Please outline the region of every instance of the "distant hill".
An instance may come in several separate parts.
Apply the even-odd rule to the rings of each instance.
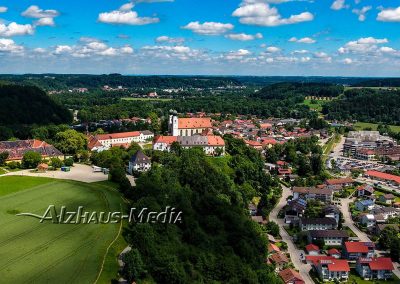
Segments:
[[[1,85],[0,83],[0,125],[36,124],[43,125],[53,123],[55,124],[68,123],[72,121],[72,116],[69,110],[52,100],[45,92],[38,88],[33,86]]]

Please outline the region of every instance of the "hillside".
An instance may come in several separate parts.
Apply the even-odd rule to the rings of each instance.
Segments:
[[[0,125],[36,124],[40,124],[41,125],[53,123],[55,124],[68,123],[72,121],[72,116],[69,110],[54,101],[42,90],[36,87],[28,86],[6,85],[0,85]]]

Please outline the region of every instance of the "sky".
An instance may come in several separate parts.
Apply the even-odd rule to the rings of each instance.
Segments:
[[[0,0],[0,73],[83,73],[98,74],[117,73],[135,75],[195,75],[320,76],[400,76],[400,0],[133,0],[71,0],[65,1],[43,0]]]

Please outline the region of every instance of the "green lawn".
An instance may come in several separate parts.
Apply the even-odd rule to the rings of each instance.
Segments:
[[[315,100],[305,99],[304,101],[304,105],[306,105],[310,107],[310,109],[317,110],[315,111],[321,112],[322,110],[323,105],[330,101],[322,100]]]
[[[20,212],[26,212],[43,215],[49,205],[54,204],[59,211],[59,206],[66,206],[68,211],[76,211],[78,206],[84,206],[84,211],[111,212],[121,210],[122,199],[119,193],[111,188],[111,184],[91,184],[42,178],[24,177],[0,177],[0,273],[2,283],[93,283],[97,277],[104,258],[106,265],[98,283],[110,283],[112,278],[117,278],[117,267],[116,257],[120,249],[124,244],[121,237],[117,238],[121,224],[54,224],[49,221],[42,223],[36,218],[14,215]],[[107,249],[115,238],[117,240],[106,255]]]
[[[0,168],[0,175],[2,175],[6,173],[6,171],[2,168]]]
[[[134,98],[129,97],[125,98],[122,98],[122,100],[131,101],[172,101],[172,99],[166,98]]]
[[[367,128],[371,128],[373,130],[377,130],[378,124],[370,123],[360,122],[358,122],[354,124],[354,128],[357,130],[362,130]],[[400,126],[398,126],[390,125],[391,130],[395,132],[400,132]]]

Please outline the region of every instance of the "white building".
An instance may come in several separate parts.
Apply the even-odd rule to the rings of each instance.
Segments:
[[[212,129],[211,118],[178,118],[177,113],[173,112],[169,117],[169,121],[168,126],[169,131],[172,136],[190,136],[202,134],[205,131]]]
[[[130,174],[134,174],[136,172],[144,172],[150,170],[151,166],[151,162],[150,158],[146,156],[143,152],[139,150],[130,158],[128,167],[128,171]]]
[[[138,131],[117,133],[107,134],[101,134],[89,137],[88,146],[89,150],[94,151],[101,151],[110,149],[112,147],[117,147],[122,146],[126,148],[130,146],[132,142],[141,143],[149,142],[154,138],[154,134],[147,130],[143,131]]]
[[[360,222],[361,224],[366,226],[368,228],[373,227],[375,224],[375,219],[374,215],[370,214],[366,214],[362,216]]]

